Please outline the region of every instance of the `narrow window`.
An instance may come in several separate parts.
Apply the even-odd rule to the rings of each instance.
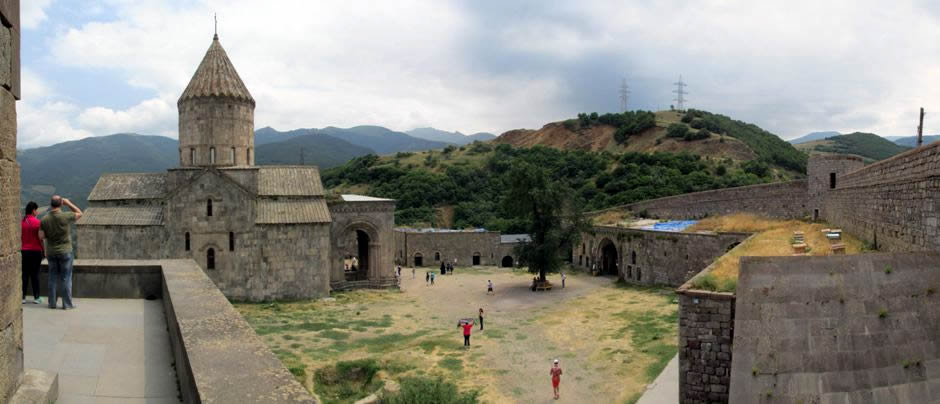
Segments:
[[[190,151],[190,159],[191,165],[195,165],[196,163],[196,153],[194,148],[191,148]]]
[[[249,148],[247,149],[246,150],[246,165],[251,165],[251,149]]]
[[[231,149],[230,156],[230,160],[232,164],[233,165],[237,165],[236,160],[236,151],[235,147],[232,147]]]
[[[207,201],[207,216],[211,217],[213,214],[213,210],[212,201],[213,200],[209,199]]]
[[[636,265],[636,253],[634,250],[631,255],[631,263],[632,265]]]
[[[830,189],[834,189],[836,186],[836,173],[830,173],[829,180],[829,187]]]
[[[185,251],[190,251],[190,234],[191,233],[187,232],[185,234]]]
[[[233,232],[230,232],[229,235],[229,251],[234,251],[235,247],[235,237]]]
[[[440,261],[441,257],[439,252],[435,252],[435,256],[434,256],[435,261]]]
[[[209,163],[211,164],[215,164],[216,162],[216,151],[214,147],[210,147],[209,154]]]
[[[207,251],[207,269],[214,270],[215,268],[215,254],[214,249],[210,248]]]

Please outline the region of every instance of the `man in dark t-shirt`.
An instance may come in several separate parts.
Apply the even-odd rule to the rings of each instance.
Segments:
[[[49,298],[48,303],[49,307],[55,309],[57,302],[57,283],[61,282],[63,289],[62,299],[63,303],[62,309],[75,309],[71,299],[72,279],[72,249],[70,233],[70,225],[82,217],[82,211],[69,200],[54,194],[50,202],[50,211],[41,221],[40,225],[42,238],[44,239],[49,271]],[[65,204],[72,212],[63,212],[61,208]]]

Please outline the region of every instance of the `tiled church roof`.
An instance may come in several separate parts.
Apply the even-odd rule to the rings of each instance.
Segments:
[[[163,225],[163,212],[161,206],[120,206],[118,207],[90,207],[84,213],[78,224],[85,225],[105,225],[136,226]]]
[[[166,173],[112,173],[102,175],[99,179],[88,198],[89,201],[119,200],[134,199],[156,199],[164,197],[166,193]]]
[[[258,168],[258,196],[323,196],[324,192],[318,168],[314,166],[267,166]]]
[[[204,97],[229,97],[246,101],[254,105],[255,101],[242,81],[216,36],[188,85],[180,97],[178,103],[188,99]]]
[[[331,223],[331,217],[325,199],[321,198],[313,198],[315,199],[295,200],[268,200],[264,199],[258,200],[255,224],[289,224],[312,223]]]

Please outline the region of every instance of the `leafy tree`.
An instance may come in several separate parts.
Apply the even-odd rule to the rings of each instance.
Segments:
[[[689,131],[688,126],[681,124],[676,123],[670,124],[667,128],[667,137],[680,138],[684,138]]]
[[[504,201],[508,212],[525,223],[527,232],[531,238],[531,242],[522,243],[515,249],[522,263],[528,265],[530,272],[538,273],[540,281],[545,282],[547,272],[555,272],[562,264],[562,256],[560,252],[569,250],[577,241],[581,232],[587,228],[587,224],[573,197],[573,191],[564,184],[553,180],[546,169],[529,163],[522,163],[514,167],[509,175],[508,192]]]

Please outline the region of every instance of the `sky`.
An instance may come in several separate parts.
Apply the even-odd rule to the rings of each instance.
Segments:
[[[674,104],[673,84],[681,74],[688,86],[687,107],[707,110],[757,125],[787,139],[814,131],[871,132],[883,135],[914,135],[919,107],[926,107],[925,133],[940,132],[940,122],[931,126],[931,111],[940,109],[940,7],[931,1],[790,1],[786,2],[633,0],[505,1],[130,0],[26,0],[22,3],[22,100],[18,103],[19,147],[29,148],[88,137],[130,132],[177,137],[176,102],[212,41],[214,13],[218,15],[219,39],[256,101],[255,126],[282,130],[331,126],[381,125],[397,131],[429,126],[448,131],[501,133],[516,128],[538,128],[547,123],[574,117],[579,112],[616,112],[620,107],[618,89],[624,78],[630,88],[628,109],[661,110]]]

